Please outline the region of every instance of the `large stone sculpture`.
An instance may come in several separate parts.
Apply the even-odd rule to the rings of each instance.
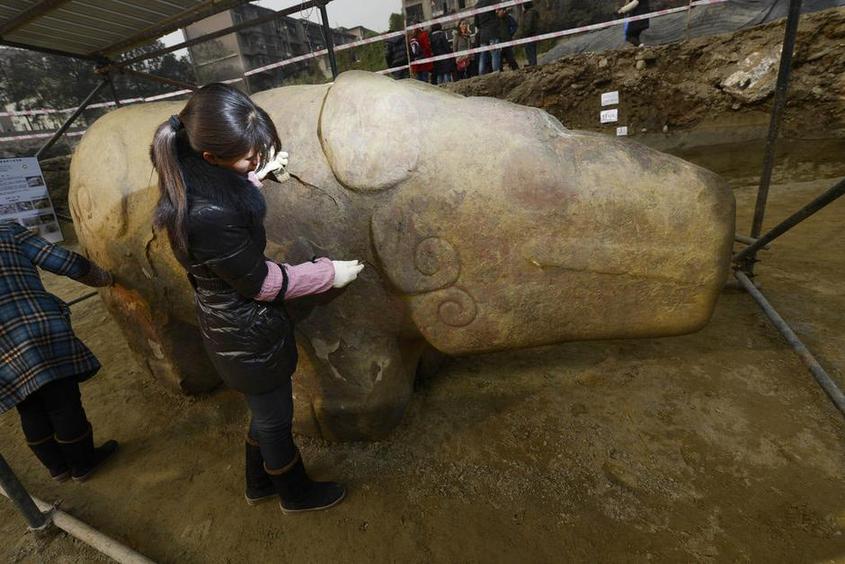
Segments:
[[[576,340],[674,335],[695,331],[707,323],[727,274],[734,227],[734,198],[725,183],[707,170],[628,141],[568,130],[546,112],[491,99],[461,97],[415,81],[397,81],[368,73],[348,72],[329,85],[287,87],[259,93],[253,98],[273,117],[290,158],[290,180],[266,183],[268,257],[298,263],[315,255],[363,259],[368,266],[358,281],[345,289],[295,304],[301,360],[295,383],[297,429],[339,440],[380,438],[397,424],[408,401],[419,360],[431,348],[453,356]],[[151,217],[158,191],[147,151],[156,126],[182,107],[182,101],[120,108],[97,121],[83,138],[72,161],[70,204],[80,240],[91,257],[114,272],[120,284],[101,295],[146,367],[162,382],[186,392],[208,390],[218,383],[198,337],[190,285],[170,250],[164,233],[152,230]]]

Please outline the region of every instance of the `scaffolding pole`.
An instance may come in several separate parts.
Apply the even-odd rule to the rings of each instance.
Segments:
[[[30,530],[41,531],[49,527],[50,523],[46,515],[39,510],[35,503],[4,458],[0,454],[0,486],[8,498],[12,500],[14,504],[26,521]]]
[[[755,300],[769,319],[791,346],[809,369],[818,383],[823,389],[840,412],[845,416],[845,396],[805,345],[800,340],[791,328],[771,305],[759,289],[757,289],[747,275],[740,271],[734,271],[735,276],[746,290]]]
[[[794,50],[801,13],[802,0],[790,0],[789,10],[786,25],[770,123],[765,150],[764,162],[756,202],[750,237],[758,238],[761,232],[771,180],[775,156],[775,150],[781,123],[786,104]],[[741,266],[744,271],[753,276],[753,266],[756,258],[753,253],[747,253],[744,258],[745,262]]]
[[[112,74],[108,73],[106,76],[109,83],[110,90],[116,107],[120,108],[122,105],[119,98],[114,82]]]
[[[733,260],[737,263],[741,263],[749,257],[755,255],[758,250],[762,248],[767,248],[767,244],[779,237],[804,220],[811,216],[836,200],[845,193],[845,179],[843,179],[811,202],[773,228],[763,236],[755,240],[747,247],[735,255]]]
[[[161,76],[143,72],[128,68],[123,68],[118,71],[139,78],[183,89],[196,90],[199,88],[196,84]]]
[[[326,6],[327,2],[325,0],[319,3],[319,8],[321,15],[324,37],[333,78],[336,79],[338,75],[338,70],[334,48],[332,27],[330,26]]]
[[[99,83],[83,101],[70,117],[63,123],[60,129],[56,131],[50,139],[36,152],[35,157],[38,158],[55,144],[58,140],[86,108],[92,100],[109,82],[107,76]]]

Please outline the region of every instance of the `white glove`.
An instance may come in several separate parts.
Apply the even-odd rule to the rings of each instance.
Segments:
[[[256,176],[259,180],[263,180],[269,173],[275,173],[278,179],[282,181],[281,173],[284,173],[289,161],[289,153],[282,151],[276,154],[271,153],[271,157],[268,162],[255,172]]]
[[[332,263],[334,267],[335,273],[333,285],[334,288],[341,288],[345,286],[356,279],[358,275],[363,269],[364,265],[357,260],[349,261],[334,261],[333,259]]]

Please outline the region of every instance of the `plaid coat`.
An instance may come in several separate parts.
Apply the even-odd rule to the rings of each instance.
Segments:
[[[0,413],[7,411],[45,384],[66,377],[75,377],[82,380],[92,377],[101,366],[91,351],[73,334],[70,322],[70,311],[65,303],[45,290],[35,267],[76,279],[85,277],[92,268],[92,263],[82,256],[47,242],[16,223],[0,221]]]

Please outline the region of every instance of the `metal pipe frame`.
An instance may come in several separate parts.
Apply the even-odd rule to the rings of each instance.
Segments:
[[[737,264],[741,264],[749,257],[754,256],[759,249],[764,248],[772,241],[806,219],[841,197],[845,192],[845,179],[843,179],[811,202],[790,216],[747,247],[735,255],[733,259]]]
[[[734,241],[748,245],[754,244],[758,240],[753,238],[739,234],[735,234]],[[761,247],[766,250],[769,250],[770,247],[767,245]]]
[[[120,108],[122,105],[115,86],[113,78],[111,73],[106,75],[109,85],[110,89],[116,108]]]
[[[148,43],[171,32],[223,11],[235,8],[252,0],[206,0],[199,4],[193,5],[178,13],[154,24],[142,30],[137,34],[88,54],[96,56],[111,56],[125,52],[140,45]]]
[[[336,79],[338,75],[338,71],[334,47],[332,30],[329,21],[326,8],[327,0],[322,0],[319,4],[323,28],[323,33],[333,78]]]
[[[4,458],[0,454],[0,485],[6,494],[13,502],[26,521],[31,530],[40,531],[44,530],[50,526],[50,522],[46,515],[40,511],[31,497],[20,482],[15,474]]]
[[[3,39],[4,40],[0,40],[0,45],[31,51],[83,60],[85,61],[96,62],[100,60],[98,57],[77,54],[55,49],[29,45]]]
[[[324,0],[309,0],[264,16],[263,16],[213,32],[167,47],[126,60],[116,61],[111,63],[111,67],[122,67],[144,61],[170,53],[177,50],[185,48],[248,28],[309,9],[320,5]]]
[[[770,304],[765,297],[746,274],[740,271],[735,271],[734,274],[745,289],[755,300],[769,319],[791,346],[809,369],[818,383],[823,389],[840,412],[845,416],[845,396],[812,354],[800,340],[791,328]]]
[[[54,505],[49,504],[33,496],[28,496],[30,502],[34,504],[37,510],[43,511],[42,515],[50,527],[54,526],[85,543],[94,549],[109,557],[120,564],[154,564],[152,560],[111,538],[99,531],[59,509]],[[0,494],[10,497],[8,489],[0,488]],[[46,529],[34,529],[35,532],[40,532]]]
[[[793,56],[801,13],[802,0],[790,0],[776,87],[761,176],[755,207],[750,237],[736,235],[735,239],[749,246],[735,254],[733,258],[736,268],[734,275],[743,288],[751,295],[781,334],[794,349],[839,411],[845,416],[845,395],[791,328],[770,304],[751,279],[758,250],[767,248],[769,243],[837,199],[845,193],[845,180],[841,181],[760,237],[775,159],[775,148],[786,103]]]
[[[128,68],[124,68],[119,71],[128,74],[132,76],[164,84],[178,87],[184,89],[196,90],[200,87],[195,84],[174,79],[146,73]]]
[[[95,96],[105,87],[110,83],[107,76],[95,87],[74,112],[42,147],[36,152],[35,157],[38,158],[45,152],[55,144],[58,140],[87,107]]]
[[[21,11],[12,19],[0,28],[0,36],[4,36],[9,33],[11,33],[54,10],[58,8],[63,4],[67,3],[70,0],[42,0]]]
[[[786,104],[794,50],[801,13],[802,0],[790,0],[789,10],[787,19],[770,123],[765,150],[764,162],[757,197],[750,235],[753,238],[758,238],[761,232],[771,180],[775,156],[775,149]],[[746,262],[743,266],[743,270],[753,275],[754,255],[748,253]]]

